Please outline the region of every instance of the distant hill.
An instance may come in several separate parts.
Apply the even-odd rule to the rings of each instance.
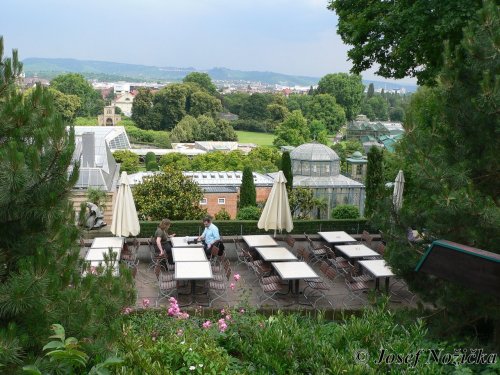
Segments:
[[[228,81],[260,82],[270,84],[309,86],[315,85],[319,82],[319,77],[295,76],[272,72],[247,71],[233,70],[221,67],[213,68],[206,71],[196,69],[192,67],[183,68],[169,67],[160,67],[100,61],[54,58],[28,58],[23,61],[25,74],[29,77],[36,76],[42,78],[51,79],[62,73],[79,73],[90,79],[96,79],[106,81],[117,81],[121,80],[133,82],[147,81],[151,82],[180,81],[189,73],[197,71],[208,73],[213,80]],[[375,81],[363,81],[367,84],[373,83],[376,88],[386,87],[387,89],[404,87],[409,91],[416,91],[416,86],[398,84]]]

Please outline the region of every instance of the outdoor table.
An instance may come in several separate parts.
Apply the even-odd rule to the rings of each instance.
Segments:
[[[272,262],[273,261],[295,261],[297,260],[296,256],[292,253],[285,247],[256,247],[255,249],[260,255],[264,261]]]
[[[295,262],[273,262],[271,263],[281,278],[286,281],[287,279],[289,282],[289,291],[298,296],[299,292],[299,283],[301,279],[318,279],[319,277],[311,267],[305,262],[301,261]]]
[[[172,247],[172,254],[174,263],[179,262],[184,262],[188,261],[192,262],[207,261],[207,258],[203,248],[199,247]]]
[[[338,245],[334,247],[347,257],[351,259],[356,259],[360,258],[377,256],[380,257],[378,253],[366,246],[361,244],[354,245]]]
[[[94,267],[96,268],[102,265],[104,268],[105,266],[105,262],[102,260],[91,260],[93,261],[88,261],[89,265],[89,267]],[[118,276],[119,274],[119,265],[118,261],[115,260],[112,264],[113,274],[114,276]],[[91,271],[86,271],[83,273],[83,277],[84,276]]]
[[[371,274],[376,278],[375,283],[375,289],[379,290],[379,282],[380,278],[385,277],[385,284],[386,292],[390,291],[389,290],[389,280],[391,276],[394,276],[394,274],[390,268],[383,259],[378,260],[362,260],[358,262],[364,268]]]
[[[325,241],[329,243],[336,244],[341,243],[356,242],[356,240],[344,231],[331,231],[327,232],[318,232],[318,233]]]
[[[198,280],[209,280],[213,279],[213,276],[210,261],[186,261],[184,262],[179,262],[175,263],[175,271],[174,278],[177,280],[183,280],[191,282],[191,296],[195,295],[195,282]],[[192,304],[194,301],[192,298],[188,305]]]
[[[184,237],[179,237],[175,236],[170,238],[171,243],[173,248],[178,247],[198,247],[202,248],[204,246],[203,245],[200,240],[196,243],[192,243],[188,244],[188,239],[189,241],[193,241],[198,238],[196,237],[188,237],[190,236]]]
[[[245,242],[250,248],[261,247],[277,246],[278,245],[276,241],[269,235],[249,235],[245,236],[241,236]]]
[[[106,249],[110,247],[113,248],[118,248],[122,249],[124,245],[124,237],[96,237],[93,241],[91,247],[91,249],[96,248],[104,248]]]

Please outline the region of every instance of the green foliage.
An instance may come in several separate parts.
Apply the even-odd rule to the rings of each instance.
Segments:
[[[159,167],[156,161],[151,161],[146,164],[146,170],[149,171],[158,171],[159,169]]]
[[[458,0],[447,2],[440,0],[405,2],[374,2],[367,0],[353,2],[340,0],[331,0],[328,9],[335,11],[339,18],[338,32],[344,43],[353,46],[347,53],[353,64],[352,72],[359,73],[368,69],[374,64],[380,65],[375,73],[383,77],[400,79],[409,76],[418,78],[418,84],[433,83],[444,64],[443,55],[443,41],[448,40],[452,49],[459,44],[463,36],[463,27],[474,17],[476,12],[481,6],[481,0]],[[401,27],[401,25],[411,25],[411,27]]]
[[[226,208],[222,208],[220,211],[215,214],[215,220],[219,221],[224,220],[231,220],[231,216],[230,215],[225,209]]]
[[[367,155],[367,165],[366,188],[365,214],[368,218],[374,213],[376,205],[380,201],[384,194],[384,186],[385,182],[383,178],[383,150],[375,146],[372,146]]]
[[[95,204],[104,211],[106,207],[107,193],[107,192],[98,188],[89,187],[87,190],[87,201],[91,202]]]
[[[289,203],[291,212],[294,218],[301,220],[305,220],[311,218],[311,215],[313,215],[322,209],[326,209],[327,205],[325,201],[321,199],[314,197],[314,193],[312,189],[304,187],[296,187],[290,192],[289,197]]]
[[[315,142],[320,143],[326,145],[329,143],[328,132],[324,123],[318,120],[312,120],[309,124],[309,126],[311,137]]]
[[[281,169],[287,181],[286,186],[289,192],[293,187],[293,177],[291,160],[289,152],[283,152],[281,162]]]
[[[364,154],[364,150],[363,146],[359,140],[350,140],[346,141],[342,141],[335,144],[330,147],[337,153],[340,158],[341,162],[341,172],[347,173],[347,167],[346,158],[350,157],[354,152],[358,151]]]
[[[333,96],[338,104],[344,108],[346,119],[352,121],[359,112],[364,94],[364,88],[360,75],[355,75],[344,73],[337,73],[335,74],[329,74],[321,78],[318,84],[318,88],[317,90],[319,94],[329,94]]]
[[[253,143],[259,146],[273,146],[273,142],[275,137],[273,134],[265,133],[260,133],[252,131],[236,131],[239,143]]]
[[[272,104],[274,100],[274,95],[266,93],[254,93],[251,95],[247,96],[241,105],[241,108],[239,112],[232,112],[239,115],[241,119],[251,119],[259,121],[264,121],[270,119],[270,114],[268,110],[268,105]]]
[[[239,209],[237,215],[237,219],[240,220],[259,220],[260,217],[262,212],[262,209],[256,206],[246,206]]]
[[[144,161],[146,165],[151,162],[156,162],[156,156],[154,152],[147,152],[145,156]]]
[[[255,132],[266,133],[270,130],[268,126],[268,123],[264,121],[259,121],[251,119],[239,119],[231,123],[233,127],[236,130],[251,132]]]
[[[198,84],[201,88],[207,92],[212,95],[216,95],[217,94],[217,90],[216,86],[212,83],[212,81],[210,77],[207,73],[193,72],[187,75],[183,78],[183,82],[185,83],[189,83],[189,82]]]
[[[373,83],[370,83],[368,87],[367,93],[367,97],[368,99],[372,97],[373,97],[375,92]]]
[[[164,131],[146,130],[140,129],[136,127],[134,122],[130,120],[125,119],[121,121],[116,125],[124,126],[128,136],[131,143],[137,143],[151,145],[156,147],[165,148],[171,148],[170,138],[168,132]]]
[[[130,174],[139,171],[139,158],[136,154],[131,151],[127,150],[118,150],[113,153],[113,155],[116,161],[121,164],[121,171],[125,171]]]
[[[361,112],[367,116],[371,121],[375,120],[384,121],[388,120],[388,112],[389,108],[388,101],[381,95],[377,94],[369,98],[364,99],[361,109]]]
[[[335,207],[332,211],[331,215],[332,219],[356,219],[360,217],[360,213],[358,207],[353,205],[340,205]]]
[[[498,137],[499,121],[498,112],[500,56],[497,52],[500,29],[500,18],[497,4],[492,1],[486,1],[482,10],[475,16],[470,18],[470,24],[463,32],[465,37],[455,51],[448,51],[438,87],[432,88],[423,88],[413,95],[405,120],[406,135],[397,151],[406,180],[403,207],[397,214],[391,211],[391,201],[390,196],[383,200],[378,208],[376,224],[393,239],[386,250],[387,258],[393,270],[405,277],[406,281],[423,299],[434,303],[445,311],[447,321],[442,324],[442,334],[463,329],[477,329],[478,325],[487,324],[495,339],[497,348],[500,329],[498,304],[492,300],[491,296],[463,286],[413,271],[423,249],[436,237],[498,253],[500,212],[498,205],[499,180]],[[425,234],[424,241],[420,244],[409,243],[406,237],[407,227],[412,227]]]
[[[295,110],[287,117],[285,121],[278,126],[275,133],[276,138],[274,139],[273,144],[277,146],[286,146],[284,145],[298,146],[309,141],[311,139],[310,132],[307,121],[303,116],[300,110]]]
[[[135,299],[134,288],[130,272],[122,268],[118,277],[107,271],[100,275],[82,275],[83,263],[79,256],[80,249],[77,245],[78,232],[74,224],[75,217],[69,195],[78,177],[78,165],[70,169],[74,148],[74,132],[72,128],[68,130],[54,104],[53,97],[46,88],[39,86],[25,97],[15,85],[16,79],[22,71],[15,52],[12,59],[4,59],[0,55],[0,137],[3,145],[0,149],[0,259],[2,265],[0,273],[0,356],[3,373],[16,373],[19,369],[19,361],[27,357],[33,357],[40,353],[51,323],[57,321],[64,325],[70,334],[77,332],[87,339],[85,345],[90,357],[100,353],[106,353],[120,329],[119,313],[122,307]],[[0,51],[3,51],[3,39],[0,37]]]
[[[253,176],[252,167],[246,166],[243,170],[241,187],[240,188],[240,192],[239,207],[240,209],[249,206],[256,206],[256,190],[254,181]]]
[[[156,130],[160,130],[160,125],[161,117],[158,112],[158,108],[154,108],[153,97],[151,90],[147,89],[139,89],[139,91],[135,97],[132,106],[132,119],[139,128],[147,130],[149,129]]]
[[[343,107],[337,103],[335,97],[327,93],[322,94],[315,94],[306,109],[303,113],[309,121],[318,120],[322,122],[325,125],[329,132],[334,133],[338,131],[340,127],[346,124],[346,113]]]
[[[199,207],[199,202],[203,197],[203,193],[200,187],[189,178],[183,176],[182,172],[173,169],[169,167],[164,167],[163,173],[144,178],[142,183],[137,185],[133,189],[133,194],[138,214],[141,219],[158,220],[165,218],[169,218],[173,220],[198,219],[202,218],[207,212]]]
[[[64,94],[77,96],[79,99],[79,106],[76,110],[76,116],[97,116],[102,110],[104,106],[104,102],[100,95],[82,75],[74,73],[69,73],[60,75],[51,80],[51,88],[55,89]]]
[[[76,117],[73,123],[76,126],[98,126],[98,121],[97,117],[93,116],[95,117]]]
[[[48,91],[53,95],[54,99],[54,104],[56,109],[61,115],[64,121],[70,123],[75,119],[76,113],[81,106],[81,102],[80,98],[76,95],[64,94],[61,92],[50,87],[49,87]],[[25,92],[25,96],[26,95],[34,89],[30,89]],[[93,120],[97,122],[96,118]]]

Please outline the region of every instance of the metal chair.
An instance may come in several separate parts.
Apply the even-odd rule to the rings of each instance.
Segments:
[[[158,266],[154,271],[158,270],[158,284],[159,288],[157,301],[156,302],[156,307],[162,299],[169,298],[173,296],[178,296],[177,281],[172,279],[169,273],[162,266]]]
[[[327,254],[324,245],[315,245],[311,238],[305,233],[304,234],[304,235],[309,245],[309,250],[312,256],[313,264],[315,264],[327,258]]]
[[[363,298],[364,293],[365,293],[370,289],[364,282],[360,281],[356,281],[351,277],[349,273],[346,274],[345,283],[349,294],[344,297],[343,302],[344,307],[348,308],[347,303],[355,300],[359,300],[363,305],[369,301],[365,298]]]
[[[330,287],[321,279],[309,280],[305,280],[306,286],[303,291],[304,297],[308,300],[312,299],[311,303],[313,308],[316,308],[319,301],[324,299],[328,302],[331,307],[333,307],[333,305],[324,292],[330,290]]]
[[[227,293],[228,287],[227,282],[228,284],[232,272],[230,268],[225,272],[225,281],[219,281],[211,280],[206,283],[208,298],[208,305],[210,308],[215,300],[221,299],[225,299],[227,302]],[[212,293],[216,298],[210,298]]]
[[[295,254],[296,252],[294,248],[296,241],[292,236],[288,234],[285,238],[285,241],[288,246],[290,251]]]
[[[278,308],[280,306],[279,302],[275,299],[276,295],[282,291],[282,287],[280,284],[269,281],[261,277],[259,280],[259,284],[262,292],[259,296],[260,304],[261,308],[264,304],[264,302],[269,300],[274,302]]]

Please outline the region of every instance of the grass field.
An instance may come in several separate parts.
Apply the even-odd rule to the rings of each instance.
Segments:
[[[274,138],[275,138],[273,134],[255,132],[241,131],[236,131],[238,138],[238,143],[252,143],[256,144],[260,146],[272,146]]]

